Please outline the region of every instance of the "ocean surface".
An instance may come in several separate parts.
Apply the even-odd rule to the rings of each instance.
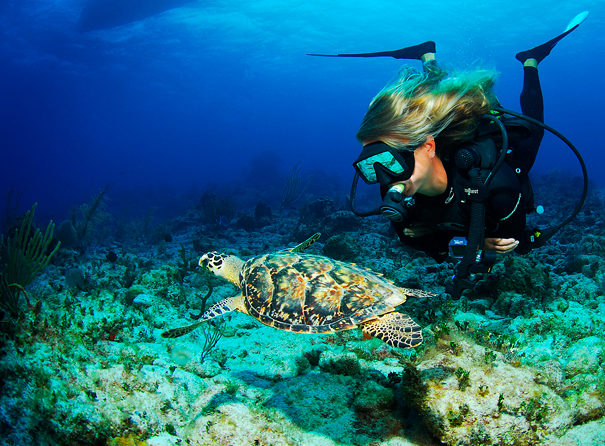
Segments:
[[[4,0],[0,2],[0,222],[2,226],[0,290],[0,444],[199,445],[531,445],[605,445],[605,160],[601,135],[605,5],[604,1],[385,1],[57,0]],[[523,69],[513,55],[555,37],[581,11],[591,12],[579,28],[561,41],[539,67],[547,123],[574,143],[587,165],[590,185],[583,211],[545,246],[526,255],[501,256],[489,274],[481,274],[459,301],[448,297],[443,286],[453,274],[455,261],[440,263],[400,243],[384,218],[357,218],[347,209],[354,162],[362,147],[354,138],[371,98],[407,64],[420,68],[419,62],[382,58],[321,58],[308,53],[355,53],[391,50],[430,40],[437,42],[437,59],[445,69],[488,68],[499,72],[495,90],[502,106],[518,111]],[[238,293],[237,287],[197,266],[200,255],[212,250],[244,258],[294,247],[318,231],[323,235],[303,252],[359,265],[402,287],[432,292],[434,296],[411,297],[400,307],[423,329],[424,343],[415,349],[396,349],[355,329],[328,334],[299,334],[270,327],[234,311],[174,340],[160,336],[166,330],[192,323],[212,304]],[[547,211],[531,222],[543,226],[565,220],[581,197],[583,176],[577,158],[561,140],[547,133],[531,173],[537,202]],[[20,266],[33,274],[18,281],[7,280],[9,267],[36,250],[38,259]],[[379,203],[378,188],[362,185],[359,192],[366,208]],[[37,239],[38,248],[24,242]]]

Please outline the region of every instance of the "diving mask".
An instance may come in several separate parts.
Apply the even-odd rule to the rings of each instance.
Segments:
[[[415,147],[406,148],[397,150],[382,142],[375,142],[364,146],[360,155],[353,165],[356,172],[351,189],[350,197],[351,209],[357,216],[367,216],[381,214],[392,221],[401,222],[407,219],[408,210],[414,203],[413,197],[405,197],[404,191],[406,187],[400,183],[410,178],[414,170],[415,163],[414,154]],[[376,209],[364,212],[356,209],[355,202],[357,183],[359,176],[368,184],[379,184],[387,189],[382,205]]]
[[[381,141],[365,145],[359,157],[352,165],[361,178],[368,184],[372,184],[379,183],[384,186],[400,181],[404,181],[410,178],[413,172],[415,163],[413,150],[401,149],[397,150]]]

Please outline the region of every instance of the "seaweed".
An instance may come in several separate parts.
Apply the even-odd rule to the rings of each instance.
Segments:
[[[498,399],[497,403],[497,407],[498,413],[501,413],[504,407],[504,397],[503,393],[500,393]]]
[[[52,257],[60,247],[60,241],[52,248],[51,244],[53,239],[54,223],[49,222],[44,233],[38,228],[34,228],[33,222],[37,203],[24,215],[20,227],[16,229],[13,235],[4,239],[4,235],[0,235],[0,307],[5,310],[13,317],[17,317],[20,311],[19,299],[22,294],[29,304],[29,299],[25,289],[34,279],[49,263]]]
[[[200,310],[198,314],[190,313],[190,317],[194,319],[200,319],[205,312],[207,307],[207,302],[211,295],[213,291],[213,287],[212,280],[213,275],[208,272],[201,272],[206,282],[208,289],[207,293],[201,298],[201,303]]]
[[[70,229],[74,234],[74,246],[81,254],[85,252],[87,248],[87,243],[90,237],[90,228],[101,218],[100,211],[103,205],[106,193],[109,187],[107,184],[96,196],[94,196],[90,203],[86,203],[81,205],[77,208],[72,209],[69,222],[63,222],[72,228]]]
[[[214,348],[223,335],[224,333],[224,327],[225,323],[223,319],[219,321],[211,321],[208,323],[202,325],[202,329],[204,337],[204,342],[200,356],[200,362],[201,364]]]
[[[176,275],[179,282],[181,284],[183,283],[184,279],[192,270],[190,261],[187,256],[186,250],[183,244],[179,242],[179,247],[178,252],[180,261],[178,265],[178,270]]]
[[[454,373],[456,376],[458,380],[458,385],[460,390],[463,391],[469,387],[470,387],[470,372],[460,367],[458,367],[455,371]]]
[[[427,396],[428,391],[428,387],[422,380],[419,370],[413,363],[409,362],[404,365],[401,375],[400,391],[403,398],[404,403],[410,407],[419,410],[421,409]]]
[[[519,412],[531,423],[537,425],[545,423],[547,416],[549,412],[549,408],[544,397],[542,396],[537,396],[532,398],[527,401],[522,402],[519,408]]]
[[[302,178],[300,165],[298,162],[292,169],[287,179],[283,189],[280,205],[280,212],[287,208],[292,207],[295,203],[301,199],[305,192],[307,187],[307,182]]]
[[[451,426],[456,427],[462,425],[470,410],[469,406],[466,404],[461,404],[457,410],[450,409],[447,413],[447,418]]]

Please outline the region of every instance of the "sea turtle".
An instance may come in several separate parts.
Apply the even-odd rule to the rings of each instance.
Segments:
[[[391,282],[364,268],[318,255],[300,253],[317,239],[319,234],[314,236],[292,249],[257,256],[244,261],[235,256],[211,252],[204,254],[199,261],[199,265],[232,282],[242,290],[242,294],[225,299],[210,307],[196,323],[166,331],[161,335],[166,338],[174,338],[187,334],[208,320],[234,310],[250,315],[266,325],[283,330],[300,333],[329,333],[361,327],[364,333],[381,339],[391,346],[409,348],[419,345],[422,341],[422,329],[409,316],[395,311],[396,307],[405,302],[407,297],[432,296],[436,294],[420,290],[397,287]]]

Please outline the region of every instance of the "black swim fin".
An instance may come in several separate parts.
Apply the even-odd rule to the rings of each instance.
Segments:
[[[416,59],[421,60],[421,58],[424,54],[437,52],[435,42],[431,41],[426,42],[412,46],[390,51],[385,51],[366,53],[336,54],[306,54],[311,56],[332,57],[392,57],[398,59]]]
[[[576,29],[586,18],[589,14],[588,11],[584,11],[573,18],[564,31],[564,32],[545,43],[531,49],[517,53],[515,57],[522,63],[531,58],[536,59],[539,64],[545,57],[549,55],[551,51],[559,41]]]

